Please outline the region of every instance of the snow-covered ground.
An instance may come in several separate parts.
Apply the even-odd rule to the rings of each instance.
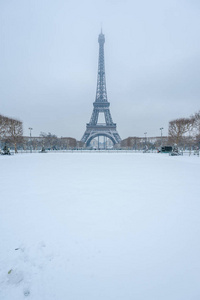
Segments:
[[[105,153],[48,153],[46,154],[20,154],[8,157],[0,155],[0,300],[19,300],[23,299],[44,300],[184,300],[200,300],[200,157],[194,156],[171,157],[165,154]]]

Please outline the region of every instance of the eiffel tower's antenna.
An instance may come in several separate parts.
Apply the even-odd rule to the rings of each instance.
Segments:
[[[101,32],[98,39],[99,47],[99,53],[98,70],[97,83],[96,98],[95,102],[102,101],[107,101],[106,82],[105,75],[105,71],[104,52],[104,48],[105,38],[103,33]]]

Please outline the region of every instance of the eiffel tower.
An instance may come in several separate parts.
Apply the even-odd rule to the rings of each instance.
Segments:
[[[97,81],[96,98],[93,104],[93,110],[90,122],[86,124],[86,130],[81,140],[87,146],[89,146],[91,141],[98,136],[98,145],[99,143],[99,137],[102,136],[109,138],[113,143],[114,145],[121,142],[121,139],[116,129],[116,123],[113,123],[109,107],[111,106],[107,99],[106,82],[105,75],[104,52],[104,47],[105,39],[104,35],[101,30],[98,40],[99,46],[99,50],[98,73]],[[105,118],[105,123],[98,123],[99,113],[103,113]]]

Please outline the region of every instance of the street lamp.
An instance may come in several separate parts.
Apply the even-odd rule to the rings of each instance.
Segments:
[[[161,127],[160,129],[161,131],[161,148],[162,146],[162,130],[165,128]]]
[[[32,154],[32,140],[31,137],[32,139],[31,134],[31,130],[32,130],[34,129],[30,127],[28,128],[30,131],[30,151]]]
[[[147,139],[146,138],[147,132],[144,133],[145,137],[145,147],[146,145]]]

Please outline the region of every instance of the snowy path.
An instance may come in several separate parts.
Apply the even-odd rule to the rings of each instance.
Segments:
[[[110,153],[49,153],[45,154],[21,154],[10,157],[0,156],[0,235],[1,239],[0,254],[0,300],[12,300],[31,299],[38,300],[147,300],[195,300],[200,298],[200,262],[199,258],[200,248],[200,174],[200,157],[173,157],[158,154]]]

